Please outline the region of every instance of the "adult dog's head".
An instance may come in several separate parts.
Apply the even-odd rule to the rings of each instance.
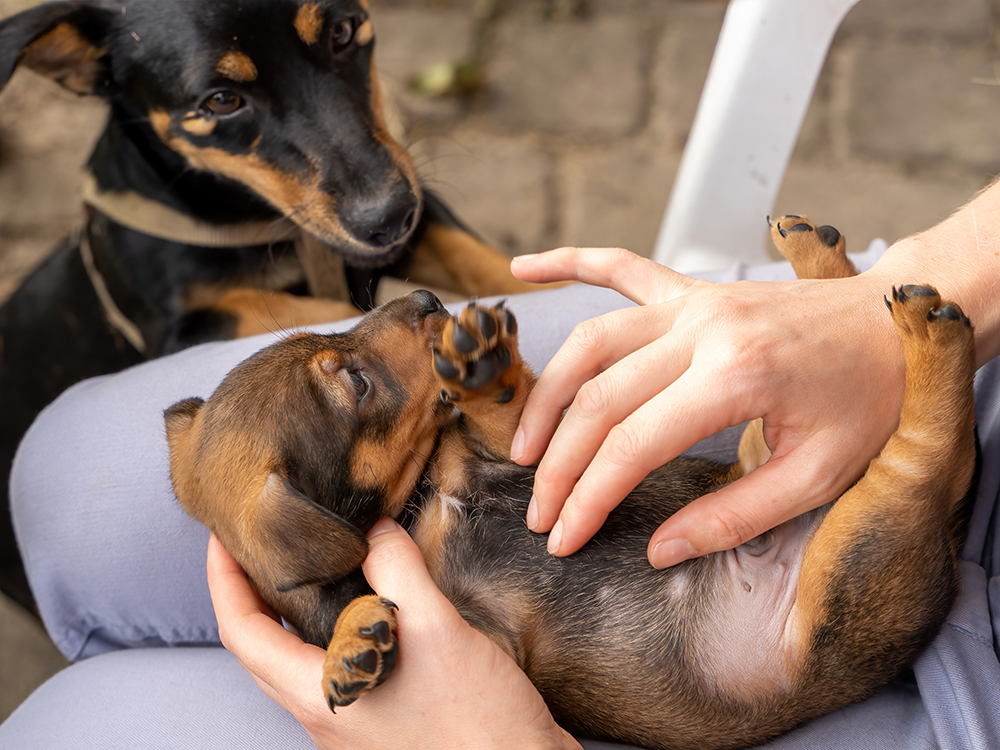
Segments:
[[[227,187],[239,184],[358,264],[386,262],[400,251],[416,225],[421,208],[421,192],[411,157],[388,133],[373,62],[374,32],[365,0],[129,0],[116,2],[86,0],[43,4],[0,23],[0,86],[4,86],[18,65],[25,65],[78,93],[99,95],[112,101],[112,119],[143,163],[122,165],[97,178],[113,181],[129,169],[147,173],[127,176],[167,183],[192,168],[215,176]]]
[[[364,533],[383,515],[398,515],[414,490],[451,408],[442,403],[431,363],[432,349],[449,316],[432,293],[420,291],[393,301],[371,313],[349,332],[329,335],[296,334],[267,347],[233,369],[207,401],[196,398],[180,401],[165,412],[172,481],[178,498],[188,512],[214,532],[261,586],[285,592],[307,584],[335,581],[361,564],[367,551]]]

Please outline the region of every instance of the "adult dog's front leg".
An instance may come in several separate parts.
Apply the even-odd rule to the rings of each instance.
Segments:
[[[502,303],[493,307],[484,307],[473,300],[462,312],[449,321],[434,352],[434,368],[442,387],[442,398],[454,404],[462,414],[457,437],[481,452],[488,458],[509,459],[509,448],[526,398],[535,380],[535,376],[521,358],[517,346],[517,325],[514,316]]]

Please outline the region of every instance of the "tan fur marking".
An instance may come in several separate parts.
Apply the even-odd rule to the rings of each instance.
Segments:
[[[323,18],[322,11],[319,5],[313,2],[309,2],[302,5],[297,12],[294,24],[297,33],[300,38],[305,44],[310,45],[314,44],[318,41],[323,25]]]
[[[198,308],[208,307],[237,317],[236,337],[245,337],[265,333],[274,333],[294,328],[346,319],[360,314],[359,310],[349,303],[298,296],[285,293],[249,288],[239,288],[226,291],[217,297],[211,305],[198,304]],[[207,289],[196,301],[203,302]]]
[[[357,30],[355,36],[355,40],[358,45],[364,46],[370,43],[374,37],[374,28],[371,20],[369,19],[364,22]]]
[[[193,135],[203,137],[211,134],[214,130],[218,121],[213,119],[202,117],[192,112],[187,115],[181,122],[180,127],[185,131]]]
[[[231,51],[221,58],[216,67],[217,72],[235,82],[250,82],[256,80],[258,73],[257,67],[247,55],[241,52]]]
[[[763,436],[763,419],[755,419],[745,429],[740,442],[738,450],[739,465],[744,475],[749,473],[765,463],[771,457],[771,451],[767,446]]]
[[[164,112],[150,113],[154,129],[169,147],[181,154],[193,167],[226,176],[245,184],[263,197],[286,216],[293,216],[297,224],[328,242],[358,244],[340,224],[333,198],[319,188],[319,176],[314,172],[305,182],[295,175],[282,172],[255,154],[237,155],[212,147],[201,148],[184,139],[172,136],[170,132],[170,117]]]
[[[432,284],[441,288],[471,295],[512,294],[534,291],[544,287],[519,281],[510,273],[510,259],[461,230],[439,224],[430,224],[421,243],[416,250],[413,261],[406,271],[409,277],[417,283]]]
[[[69,90],[82,94],[88,94],[93,92],[97,77],[103,72],[104,67],[99,61],[106,53],[107,49],[96,47],[87,40],[70,23],[60,23],[51,31],[38,39],[26,48],[20,62],[33,70],[54,80]]]

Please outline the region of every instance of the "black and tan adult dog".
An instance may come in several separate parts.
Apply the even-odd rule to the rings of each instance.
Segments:
[[[110,101],[110,119],[88,163],[87,219],[79,238],[63,246],[20,287],[0,312],[0,478],[4,500],[0,520],[0,586],[23,603],[30,603],[6,512],[7,475],[17,443],[39,410],[71,384],[201,342],[338,319],[372,308],[377,280],[385,274],[465,295],[509,293],[524,288],[510,275],[506,259],[474,238],[420,182],[410,156],[388,133],[373,63],[374,31],[365,0],[83,0],[44,4],[0,22],[0,89],[19,65],[41,73],[77,93],[100,96]]]
[[[904,346],[907,382],[899,427],[862,479],[834,503],[790,522],[734,550],[657,571],[646,563],[644,548],[657,524],[687,503],[732,481],[770,457],[758,422],[747,427],[734,465],[679,458],[653,473],[614,511],[595,539],[570,558],[556,559],[523,523],[534,471],[509,462],[509,444],[534,377],[517,352],[515,318],[504,309],[471,305],[452,318],[430,293],[418,292],[377,309],[347,334],[292,336],[259,352],[232,371],[206,403],[196,398],[179,402],[165,413],[174,489],[185,510],[208,526],[243,565],[264,599],[313,643],[329,648],[322,684],[331,708],[349,703],[387,678],[398,656],[393,605],[371,594],[358,568],[366,555],[365,533],[381,515],[393,515],[409,526],[437,583],[466,619],[498,642],[534,681],[558,721],[573,732],[659,748],[734,748],[756,743],[870,694],[901,674],[939,629],[955,596],[957,560],[976,466],[972,382],[975,365],[972,327],[961,311],[925,286],[903,286],[887,301]],[[839,232],[787,216],[773,224],[773,236],[801,276],[828,277],[852,272]]]

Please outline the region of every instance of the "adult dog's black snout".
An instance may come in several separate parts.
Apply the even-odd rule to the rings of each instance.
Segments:
[[[419,204],[417,197],[407,185],[390,193],[386,196],[371,200],[360,200],[344,208],[341,219],[348,232],[360,242],[377,247],[388,247],[407,237],[415,226]]]

